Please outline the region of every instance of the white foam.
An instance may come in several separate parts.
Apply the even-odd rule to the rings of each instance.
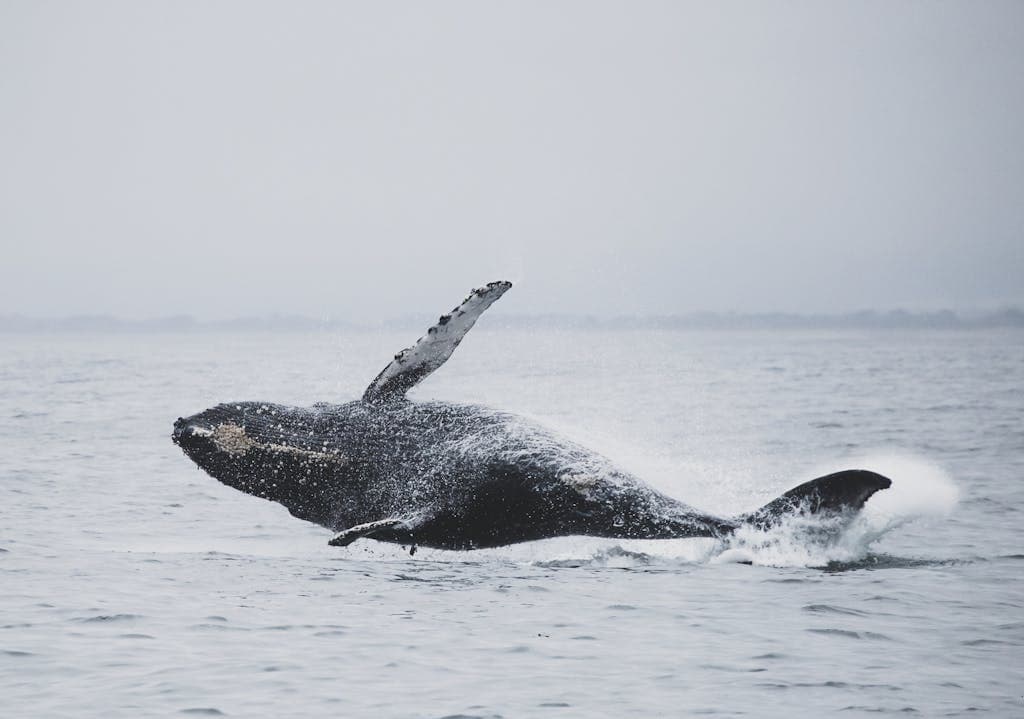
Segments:
[[[793,483],[845,469],[860,468],[878,472],[892,479],[892,486],[873,495],[853,519],[823,519],[819,517],[789,517],[768,531],[745,526],[727,540],[701,538],[661,540],[627,540],[592,537],[560,537],[472,552],[450,551],[419,547],[414,560],[433,562],[504,561],[515,563],[549,565],[581,565],[601,567],[638,567],[653,564],[716,564],[741,562],[776,567],[823,566],[833,562],[854,562],[864,558],[874,543],[894,529],[914,520],[946,516],[955,508],[959,493],[952,479],[941,467],[921,457],[890,452],[877,452],[811,468],[803,478],[796,478]],[[350,556],[386,561],[408,561],[409,551],[401,546],[361,540],[349,548]]]
[[[951,478],[942,468],[925,459],[909,455],[887,453],[870,455],[844,463],[846,468],[855,467],[876,471],[892,479],[892,486],[873,495],[856,517],[844,525],[832,527],[818,523],[814,518],[793,517],[766,531],[743,527],[725,545],[725,550],[711,561],[716,562],[746,561],[766,566],[821,566],[833,562],[850,562],[865,558],[871,545],[888,532],[913,520],[947,516],[958,503],[959,490]],[[826,474],[843,468],[839,466],[820,467],[816,474]]]

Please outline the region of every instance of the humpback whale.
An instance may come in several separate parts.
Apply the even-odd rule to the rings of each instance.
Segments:
[[[890,479],[867,470],[848,470],[805,482],[756,511],[736,517],[712,516],[658,491],[598,454],[519,416],[486,407],[436,401],[412,402],[406,393],[446,362],[484,311],[512,286],[507,282],[494,282],[475,290],[413,345],[401,351],[372,381],[360,399],[342,404],[319,403],[307,408],[252,401],[223,403],[174,423],[172,439],[190,459],[220,482],[249,494],[282,504],[294,517],[321,525],[335,532],[329,544],[343,547],[361,538],[453,550],[471,550],[566,535],[583,535],[628,539],[727,537],[744,525],[767,529],[793,514],[843,518],[854,515],[874,492],[890,487]]]

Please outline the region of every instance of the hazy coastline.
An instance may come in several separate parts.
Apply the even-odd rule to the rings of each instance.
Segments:
[[[912,312],[900,309],[884,311],[870,310],[841,314],[751,313],[720,313],[706,312],[670,315],[615,316],[609,317],[563,314],[495,316],[487,322],[492,328],[517,329],[658,330],[682,330],[705,329],[713,330],[794,329],[822,330],[901,329],[956,330],[1000,328],[1024,328],[1024,311],[1014,307],[995,311],[969,313],[946,310],[931,312]],[[280,315],[241,317],[223,320],[205,320],[183,315],[134,320],[105,315],[84,315],[50,318],[31,317],[14,314],[0,314],[0,333],[75,332],[151,333],[156,332],[293,331],[403,329],[422,329],[433,321],[433,315],[411,315],[374,322],[355,322],[327,317],[317,318],[299,315]]]

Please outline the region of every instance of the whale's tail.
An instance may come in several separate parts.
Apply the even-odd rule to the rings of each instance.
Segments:
[[[891,486],[891,480],[883,475],[866,470],[845,470],[808,481],[794,488],[757,510],[736,518],[740,525],[752,526],[764,530],[779,524],[784,518],[796,515],[838,515],[851,514],[861,509],[866,501],[877,491]]]

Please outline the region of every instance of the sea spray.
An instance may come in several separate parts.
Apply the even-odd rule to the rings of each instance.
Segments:
[[[873,495],[859,512],[851,518],[831,518],[823,520],[817,517],[797,515],[786,519],[768,530],[745,527],[740,528],[733,537],[723,543],[723,551],[712,558],[712,562],[745,562],[769,566],[823,566],[833,562],[853,562],[864,558],[868,553],[870,546],[891,530],[916,519],[948,515],[957,504],[959,493],[957,486],[945,471],[930,461],[919,457],[889,453],[868,455],[844,464],[878,471],[893,480],[892,486]],[[834,471],[836,466],[820,467],[814,471]]]

